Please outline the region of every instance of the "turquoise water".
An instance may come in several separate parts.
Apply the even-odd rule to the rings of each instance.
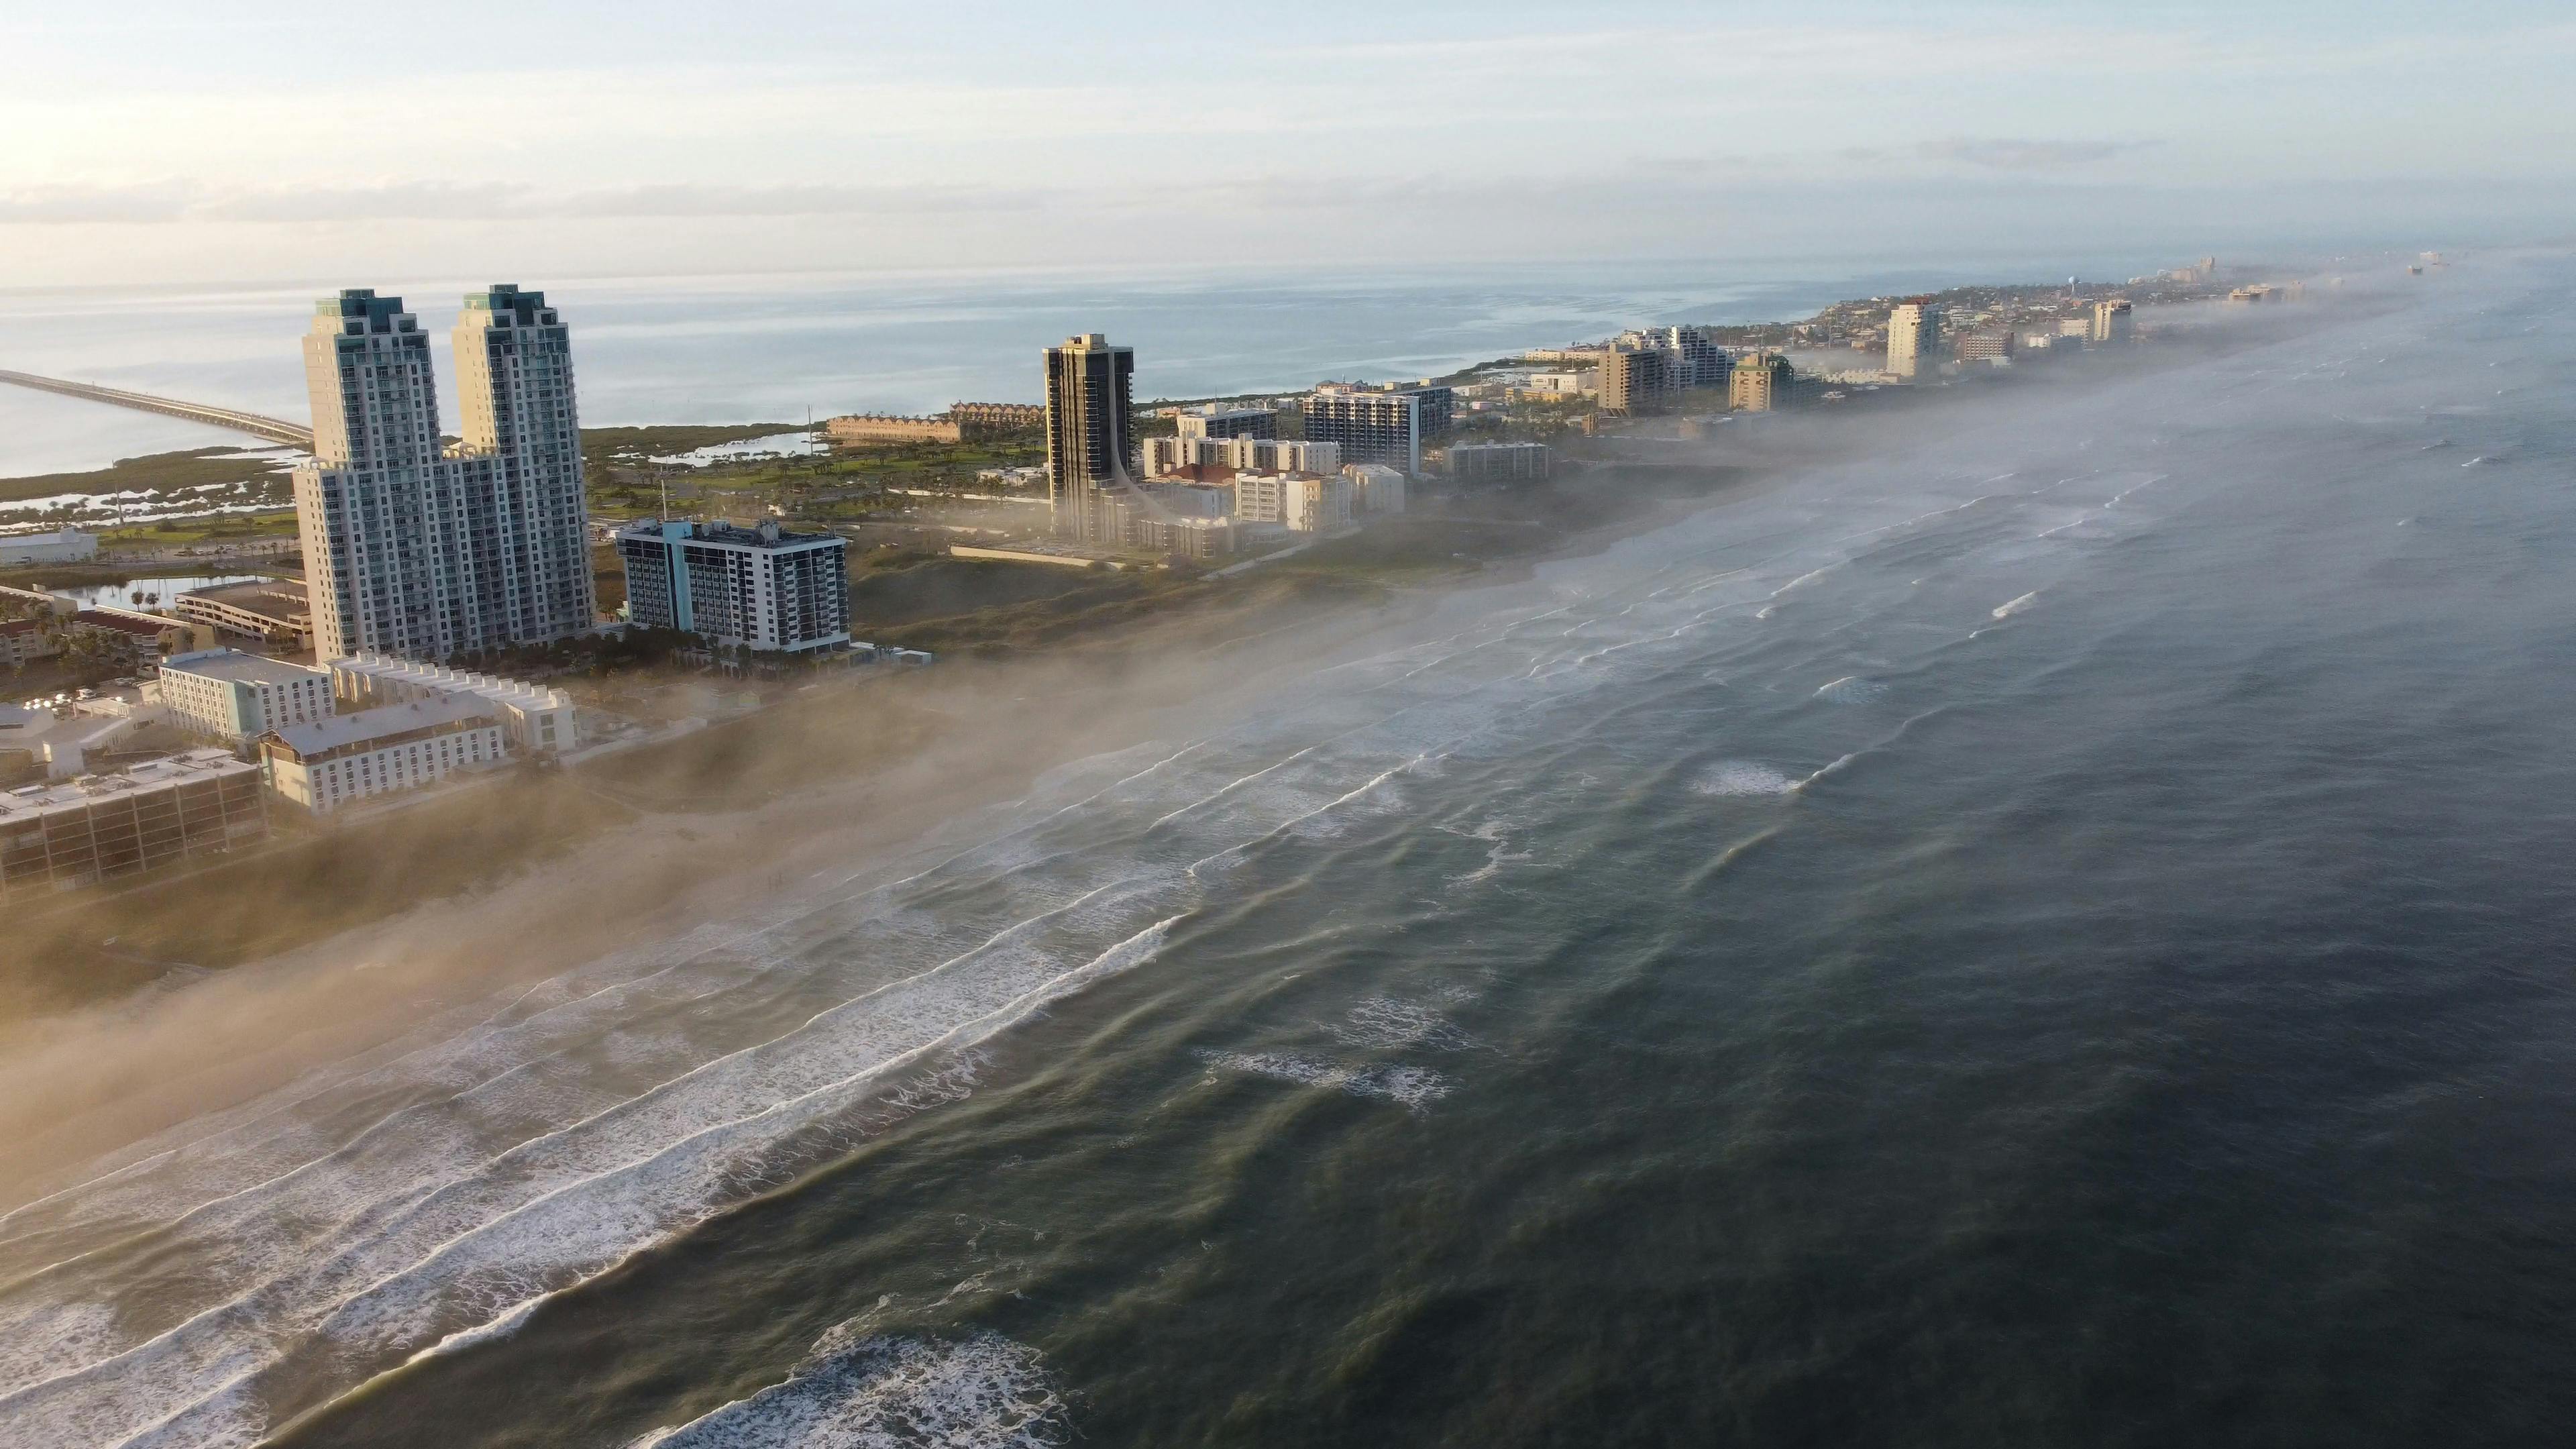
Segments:
[[[2049,280],[2079,266],[2060,256],[1931,260],[1719,260],[1682,266],[1492,269],[1425,275],[1228,273],[1088,278],[1064,275],[785,276],[521,281],[546,290],[574,330],[584,422],[596,426],[665,422],[793,421],[851,411],[925,412],[962,400],[1037,401],[1040,350],[1074,332],[1101,331],[1138,348],[1137,396],[1198,396],[1305,387],[1328,377],[1404,378],[1655,322],[1746,321],[1803,316],[1838,298],[1983,281]],[[233,406],[302,422],[308,415],[298,344],[315,296],[352,284],[405,296],[443,353],[460,296],[479,279],[358,279],[260,288],[0,291],[0,367]],[[18,389],[0,387],[0,477],[103,466],[120,456],[241,442],[236,434]],[[2172,259],[2085,259],[2100,275],[2140,274]],[[455,427],[452,371],[441,358],[442,401]]]

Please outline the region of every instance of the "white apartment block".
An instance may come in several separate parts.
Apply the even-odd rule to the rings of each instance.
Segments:
[[[507,760],[506,738],[487,704],[471,696],[453,695],[406,702],[289,726],[271,733],[262,743],[262,762],[272,790],[317,814],[328,814],[355,801],[432,784],[461,772],[488,769]]]
[[[1148,478],[1164,477],[1192,466],[1223,466],[1240,470],[1330,472],[1342,467],[1342,451],[1339,443],[1251,436],[1201,437],[1183,436],[1139,439],[1143,471]]]
[[[1362,514],[1387,516],[1403,514],[1406,510],[1406,477],[1401,471],[1382,464],[1351,464],[1340,470],[1350,486],[1350,510]]]
[[[227,648],[176,654],[163,660],[156,683],[160,702],[180,728],[238,746],[277,728],[330,717],[335,709],[329,673]]]
[[[1891,310],[1887,326],[1887,371],[1905,379],[1915,378],[1922,367],[1936,361],[1940,328],[1939,307],[1923,302],[1907,302],[1895,305]]]
[[[442,450],[428,339],[399,300],[357,288],[321,302],[303,346],[315,431],[315,460],[295,471],[295,490],[317,651],[325,659],[371,651],[433,660],[486,649],[561,639],[590,628],[594,614],[577,412],[567,330],[541,294],[497,284],[467,297],[454,337],[464,432],[454,452]]]
[[[1598,371],[1587,370],[1578,372],[1545,372],[1532,374],[1524,386],[1524,390],[1533,394],[1559,398],[1570,398],[1599,392]]]
[[[1277,413],[1268,407],[1232,407],[1210,405],[1180,412],[1175,419],[1179,437],[1190,439],[1267,438],[1275,437],[1278,421]]]
[[[1291,531],[1317,533],[1330,531],[1348,525],[1352,517],[1352,488],[1350,479],[1337,474],[1326,476],[1291,474],[1283,479],[1283,521]]]
[[[845,540],[834,534],[787,534],[771,519],[750,530],[723,523],[686,520],[646,520],[619,530],[615,542],[625,568],[629,617],[636,625],[693,632],[722,645],[789,653],[841,648],[850,643]]]
[[[573,747],[576,737],[575,709],[570,694],[517,680],[380,655],[362,655],[330,661],[327,670],[331,699],[354,711],[419,700],[462,697],[481,703],[499,723],[508,746],[515,752],[547,756]]]
[[[1279,525],[1286,522],[1288,475],[1281,473],[1257,473],[1238,471],[1231,481],[1234,495],[1232,515],[1238,523]]]

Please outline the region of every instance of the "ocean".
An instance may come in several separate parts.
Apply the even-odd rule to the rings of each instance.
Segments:
[[[0,1218],[0,1439],[22,1445],[771,1446],[1118,1444],[2535,1444],[2576,1415],[2576,1009],[2566,864],[2576,846],[2576,259],[2494,256],[2097,389],[1968,399],[1906,446],[1793,474],[1592,554],[1452,595],[1163,738],[1078,761],[869,865],[422,1024],[399,1043],[11,1194]]]
[[[1103,332],[1138,349],[1138,398],[1302,389],[1328,378],[1404,379],[1655,323],[1764,321],[1805,316],[1837,299],[1986,282],[2046,281],[2071,271],[2121,278],[2176,264],[2170,257],[1722,258],[1694,264],[1492,267],[1437,272],[1221,270],[1149,275],[996,273],[860,274],[515,280],[546,291],[573,330],[584,424],[791,422],[855,411],[926,413],[956,401],[1038,401],[1041,349],[1077,332]],[[0,289],[0,367],[249,410],[303,423],[309,416],[299,344],[317,298],[354,284],[404,297],[431,336],[449,429],[457,424],[447,340],[463,294],[482,279],[352,279],[292,286]],[[106,467],[116,459],[193,447],[257,445],[254,439],[177,420],[0,385],[0,479]]]

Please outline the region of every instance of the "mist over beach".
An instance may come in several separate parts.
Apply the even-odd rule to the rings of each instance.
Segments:
[[[2576,213],[2559,80],[2576,35],[2547,7],[2005,7],[1951,17],[1496,5],[1218,17],[1161,9],[455,6],[404,19],[275,0],[215,23],[164,5],[30,23],[0,181],[0,1395],[7,1446],[719,1449],[1147,1445],[2536,1444],[2574,1415],[2576,995],[2576,763]]]

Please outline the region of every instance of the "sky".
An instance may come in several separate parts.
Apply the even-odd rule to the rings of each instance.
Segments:
[[[1816,255],[1893,258],[1915,251],[2307,250],[2548,240],[2576,232],[2576,107],[2566,102],[2576,14],[2563,4],[1888,4],[1402,3],[1229,6],[1104,3],[827,4],[795,0],[351,4],[344,0],[131,0],[92,6],[0,0],[12,80],[0,103],[0,286],[117,285],[423,275],[589,276],[981,268],[1087,271]]]

